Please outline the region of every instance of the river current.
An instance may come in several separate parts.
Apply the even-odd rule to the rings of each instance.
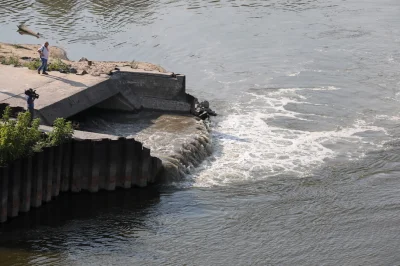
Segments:
[[[55,0],[0,0],[0,42],[33,43],[42,41],[16,33],[16,25],[24,21],[33,29],[43,34],[50,43],[67,49],[70,59],[88,58],[96,60],[135,60],[156,63],[169,70],[187,75],[187,91],[201,99],[207,99],[220,116],[212,119],[213,155],[182,180],[156,189],[121,191],[109,193],[69,195],[2,228],[0,232],[0,265],[320,265],[396,265],[400,263],[399,247],[400,239],[400,102],[400,2],[396,0],[243,0],[206,1],[158,0],[139,1],[81,0],[59,1]]]

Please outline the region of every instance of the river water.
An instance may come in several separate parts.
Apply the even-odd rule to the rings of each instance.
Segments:
[[[1,0],[0,5],[0,42],[34,43],[39,41],[28,36],[20,36],[15,32],[17,23],[24,21],[33,29],[45,35],[50,44],[64,47],[72,60],[83,56],[95,60],[135,60],[155,63],[175,72],[187,74],[188,92],[212,103],[212,108],[221,114],[211,122],[214,154],[182,181],[163,187],[158,190],[107,193],[96,195],[63,195],[71,199],[59,201],[3,227],[0,236],[0,264],[9,265],[135,265],[399,265],[400,221],[400,103],[400,2],[396,0],[227,0],[220,1],[170,0],[133,1],[87,0],[53,1]]]

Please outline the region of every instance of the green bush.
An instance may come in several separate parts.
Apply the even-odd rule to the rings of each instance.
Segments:
[[[13,55],[14,56],[7,57],[3,57],[0,59],[0,63],[4,65],[8,65],[21,66],[21,64],[18,57]]]
[[[67,121],[63,118],[57,118],[54,122],[53,126],[53,130],[49,133],[48,134],[48,143],[52,146],[56,146],[61,144],[67,141],[72,138],[74,131],[71,121]]]
[[[22,157],[29,154],[32,150],[31,149],[41,138],[41,133],[39,130],[39,119],[34,119],[30,127],[30,112],[19,113],[17,119],[15,120],[10,119],[11,112],[11,108],[7,107],[4,112],[0,126],[0,165],[4,165],[12,161]]]
[[[60,59],[55,59],[55,60],[50,62],[48,65],[47,69],[50,71],[56,71],[69,72],[70,67]],[[24,64],[24,66],[29,68],[30,70],[34,70],[38,69],[41,65],[41,60],[37,59],[35,59],[31,61]]]
[[[37,70],[41,65],[41,61],[39,59],[35,59],[31,61],[24,64],[25,67],[29,67],[27,68],[31,70]]]
[[[63,118],[57,118],[54,122],[52,131],[46,134],[46,137],[40,140],[32,147],[32,151],[36,152],[40,152],[41,151],[46,147],[57,146],[71,139],[72,139],[74,131],[71,121],[67,121]]]
[[[53,131],[43,135],[39,129],[40,119],[35,119],[30,123],[30,112],[22,112],[18,114],[17,119],[11,119],[11,107],[6,107],[0,123],[0,165],[4,165],[17,159],[22,158],[34,152],[40,151],[45,147],[47,147],[59,145],[73,137],[73,128],[71,123],[62,118],[57,118],[54,123]]]
[[[63,60],[57,58],[49,64],[48,65],[48,70],[51,71],[60,71],[69,72],[69,65],[68,65],[62,61]],[[39,64],[38,68],[40,66]]]

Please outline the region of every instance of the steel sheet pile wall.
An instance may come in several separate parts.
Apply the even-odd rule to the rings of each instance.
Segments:
[[[127,189],[134,186],[143,187],[157,182],[157,177],[162,168],[161,160],[150,155],[150,150],[143,147],[141,143],[131,139],[120,138],[116,140],[103,139],[99,140],[74,140],[57,147],[46,148],[41,152],[29,157],[17,160],[5,167],[0,168],[0,222],[4,222],[10,217],[15,217],[21,212],[28,212],[32,206],[36,208],[58,196],[60,192],[78,192],[85,190],[92,192],[96,192],[101,189],[108,190],[114,190],[118,187]]]

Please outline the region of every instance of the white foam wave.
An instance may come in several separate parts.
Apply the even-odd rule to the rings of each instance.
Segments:
[[[298,76],[301,72],[300,71],[298,72],[288,74],[288,76],[293,77]]]
[[[299,120],[299,113],[289,111],[284,108],[288,103],[308,103],[304,99],[295,95],[296,91],[304,89],[298,88],[271,91],[266,95],[259,95],[255,93],[247,93],[247,97],[251,97],[250,101],[238,105],[232,108],[230,114],[219,119],[212,128],[212,132],[215,152],[212,157],[201,165],[189,179],[196,186],[202,187],[206,186],[221,185],[237,181],[262,179],[281,174],[289,174],[301,177],[307,175],[316,167],[320,166],[328,159],[336,156],[339,152],[329,147],[338,143],[376,145],[375,143],[364,141],[361,133],[368,131],[381,131],[386,134],[383,128],[370,125],[362,120],[356,120],[352,126],[340,127],[335,130],[317,131],[309,131],[290,129],[267,123],[268,119],[279,117],[285,117]],[[363,152],[343,151],[350,160],[362,156]],[[309,88],[313,90],[337,90],[333,86],[324,88]],[[257,101],[262,101],[263,105],[257,105]]]

